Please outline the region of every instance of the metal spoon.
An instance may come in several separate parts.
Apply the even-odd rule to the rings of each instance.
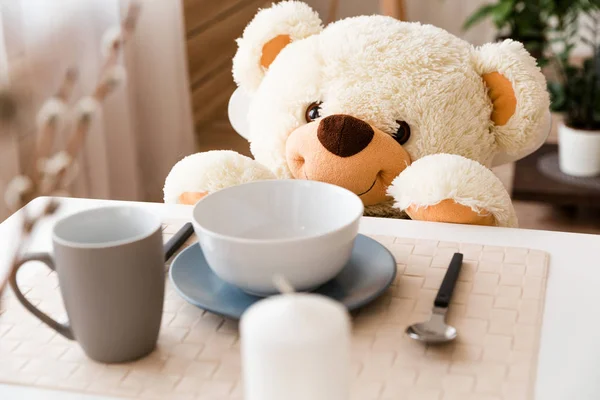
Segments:
[[[449,304],[462,266],[463,254],[459,253],[455,253],[450,263],[439,290],[435,299],[433,311],[430,320],[422,323],[413,324],[406,329],[407,335],[413,339],[433,344],[449,342],[456,338],[457,332],[455,328],[446,324],[445,319]]]

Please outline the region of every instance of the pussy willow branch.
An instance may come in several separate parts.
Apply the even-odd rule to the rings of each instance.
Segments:
[[[31,177],[34,186],[39,184],[40,176],[38,169],[38,164],[41,159],[47,159],[50,155],[52,147],[54,143],[59,126],[58,121],[51,119],[49,119],[40,129],[36,146],[36,151],[31,171],[32,176]],[[55,98],[66,104],[69,100],[70,96],[77,81],[78,73],[76,69],[70,68],[66,73],[62,84],[56,94]]]
[[[101,70],[100,78],[98,83],[93,91],[92,97],[100,103],[116,88],[116,84],[107,79],[112,67],[116,66],[123,47],[129,40],[135,29],[141,8],[139,4],[134,2],[129,7],[127,14],[121,23],[121,40],[115,41],[113,44]],[[69,155],[72,163],[81,149],[91,121],[86,117],[82,117],[78,122],[74,133],[69,140],[67,146],[67,152]],[[61,171],[61,178],[69,167]]]
[[[136,26],[140,11],[140,7],[138,3],[131,3],[127,13],[121,24],[121,36],[120,40],[116,40],[105,58],[98,82],[92,92],[92,98],[101,104],[109,94],[113,92],[116,87],[115,83],[108,78],[111,69],[117,65],[122,49],[133,33]],[[44,179],[49,184],[44,189],[42,195],[51,194],[60,188],[66,174],[79,155],[85,141],[91,122],[89,115],[82,113],[76,123],[74,131],[67,142],[66,151],[69,156],[69,163],[65,166],[53,176],[45,176]],[[29,199],[29,201],[39,196],[39,194]],[[39,163],[39,158],[35,163]]]
[[[16,272],[16,267],[20,261],[19,258],[22,253],[32,231],[38,221],[46,215],[52,215],[58,207],[58,202],[55,200],[51,200],[46,203],[40,215],[32,216],[26,206],[22,208],[21,223],[21,230],[20,235],[8,273],[4,282],[0,282],[0,295],[7,283],[9,277]],[[32,182],[32,193],[35,198],[42,178],[37,167],[39,160],[46,158],[50,155],[51,149],[55,139],[58,128],[58,121],[49,118],[44,125],[40,127],[33,164],[30,173],[30,178]],[[64,79],[55,96],[57,98],[65,103],[68,101],[72,92],[77,79],[77,71],[71,68],[66,73]]]
[[[121,40],[113,42],[113,44],[101,70],[101,76],[105,75],[108,70],[117,63],[123,46],[127,43],[134,32],[138,21],[141,10],[140,4],[136,2],[132,2],[130,5],[126,15],[121,22]]]
[[[48,160],[59,129],[58,122],[55,118],[48,118],[40,128],[33,164],[29,178],[31,182],[31,188],[18,199],[21,208],[35,198],[41,196],[52,195],[66,186],[65,178],[82,149],[91,124],[92,112],[81,112],[78,116],[73,132],[68,139],[65,151],[68,156],[67,161],[58,171],[49,171],[44,168],[39,168],[43,160]],[[109,94],[113,92],[118,85],[110,74],[117,65],[123,48],[134,32],[141,9],[139,3],[132,1],[125,16],[121,22],[119,38],[111,43],[102,65],[99,78],[90,96],[97,104],[101,104]],[[16,268],[20,262],[20,257],[32,231],[38,222],[46,216],[54,214],[60,204],[55,200],[49,200],[39,214],[31,216],[27,207],[22,208],[22,226],[19,240],[7,276],[4,281],[0,281],[0,295],[6,286],[9,277],[16,273]],[[78,75],[76,70],[70,68],[65,75],[66,76],[54,97],[66,105],[73,90]]]

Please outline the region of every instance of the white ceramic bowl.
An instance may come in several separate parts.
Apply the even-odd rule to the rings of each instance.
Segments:
[[[321,182],[298,180],[270,180],[249,183],[221,190],[204,198],[197,203],[193,211],[193,226],[207,261],[214,273],[222,279],[252,294],[267,295],[277,292],[273,284],[273,276],[280,274],[298,291],[306,291],[317,287],[336,276],[349,260],[363,210],[363,204],[359,197],[344,188]]]

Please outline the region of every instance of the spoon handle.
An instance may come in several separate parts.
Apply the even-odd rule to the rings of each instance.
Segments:
[[[448,307],[457,281],[462,265],[463,257],[463,253],[454,253],[448,268],[434,302],[435,307],[446,308]]]

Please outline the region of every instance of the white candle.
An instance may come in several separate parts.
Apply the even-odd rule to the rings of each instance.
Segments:
[[[294,293],[270,297],[257,303],[248,309],[242,317],[240,326],[243,376],[244,382],[245,400],[347,400],[349,396],[350,332],[350,317],[344,306],[326,297],[314,294]]]

